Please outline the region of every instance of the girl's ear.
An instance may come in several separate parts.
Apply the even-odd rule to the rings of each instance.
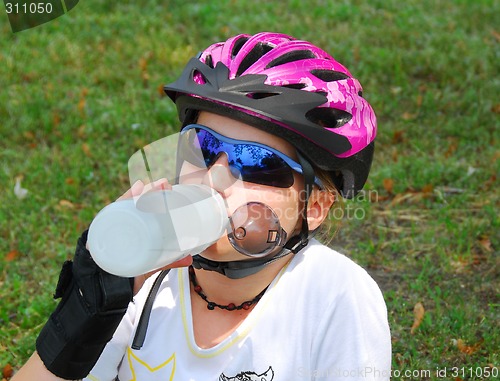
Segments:
[[[311,194],[308,203],[307,218],[309,230],[314,230],[319,227],[328,215],[329,211],[331,207],[335,201],[335,194],[333,193],[315,188]]]

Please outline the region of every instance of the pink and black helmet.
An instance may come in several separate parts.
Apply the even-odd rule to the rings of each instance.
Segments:
[[[176,104],[181,122],[185,124],[193,122],[193,115],[201,110],[209,111],[234,118],[286,139],[309,161],[319,168],[328,171],[335,185],[345,198],[352,198],[361,190],[367,178],[372,161],[377,127],[375,114],[371,106],[362,96],[362,87],[346,68],[324,51],[313,44],[282,34],[264,32],[253,35],[240,34],[225,41],[211,45],[197,57],[190,60],[179,79],[165,87],[165,92]]]

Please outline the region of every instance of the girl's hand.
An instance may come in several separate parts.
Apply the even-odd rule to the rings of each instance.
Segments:
[[[167,179],[160,179],[150,184],[144,185],[143,181],[138,181],[126,192],[121,196],[117,199],[120,200],[127,199],[139,196],[144,193],[152,191],[171,190],[172,186],[169,184]],[[139,276],[136,276],[134,280],[134,296],[138,292],[146,280],[148,278],[157,272],[167,269],[171,268],[182,267],[186,267],[192,264],[192,256],[187,256],[169,265],[155,270]]]
[[[140,196],[141,194],[146,193],[152,191],[171,190],[173,185],[170,185],[167,179],[163,178],[151,183],[146,185],[141,181],[139,180],[134,183],[130,189],[126,191],[123,195],[118,198],[117,201],[120,200],[127,199]]]

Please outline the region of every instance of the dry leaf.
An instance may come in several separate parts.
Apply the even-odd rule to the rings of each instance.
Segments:
[[[472,258],[471,264],[476,266],[481,265],[481,264],[486,262],[487,261],[487,257],[486,255],[474,254]]]
[[[11,365],[9,364],[8,364],[4,366],[3,371],[3,377],[7,379],[11,378],[13,375],[13,369]]]
[[[56,111],[54,111],[53,114],[53,123],[55,127],[59,126],[61,121],[61,118],[58,112]]]
[[[77,131],[77,136],[80,138],[85,138],[86,134],[85,133],[86,125],[84,124],[80,126]]]
[[[355,62],[359,62],[361,60],[361,56],[360,49],[358,45],[355,45],[352,52],[353,56]]]
[[[392,142],[395,144],[404,142],[405,138],[404,137],[404,131],[402,130],[397,130],[399,131],[395,131],[393,134]]]
[[[158,85],[157,89],[158,93],[160,96],[161,97],[165,97],[166,95],[164,89],[164,84],[159,84],[161,85]]]
[[[84,153],[87,157],[91,157],[91,150],[88,144],[86,143],[82,143],[82,149]]]
[[[420,195],[409,192],[405,193],[396,194],[392,200],[390,204],[391,207],[394,206],[398,205],[406,201],[410,202],[415,200],[419,198],[419,196]]]
[[[62,207],[72,209],[76,208],[75,207],[75,206],[72,202],[68,200],[63,199],[59,201],[59,205]]]
[[[139,60],[139,64],[140,70],[144,72],[145,71],[147,70],[147,59],[143,57],[142,56]]]
[[[32,82],[34,80],[35,76],[35,74],[33,73],[26,73],[22,75],[22,79],[26,82]]]
[[[417,114],[415,113],[404,112],[401,117],[402,117],[403,120],[412,120],[416,118]]]
[[[423,101],[423,97],[420,93],[417,97],[416,104],[417,108],[420,108],[422,105]]]
[[[82,117],[85,117],[86,98],[86,97],[88,94],[88,90],[87,88],[83,88],[81,92],[80,101],[79,99],[78,106],[77,106],[80,113]]]
[[[149,79],[150,77],[148,73],[147,72],[143,72],[141,76],[142,76],[143,86],[146,87],[148,86]]]
[[[31,140],[35,140],[35,134],[33,132],[29,131],[25,131],[24,133],[23,131],[23,135],[26,139]]]
[[[458,339],[457,341],[456,339],[456,345],[460,352],[467,354],[472,354],[476,352],[480,347],[484,341],[484,339],[479,339],[481,340],[471,346],[466,345],[462,339]]]
[[[444,155],[447,158],[454,154],[456,151],[458,147],[458,139],[454,137],[450,137],[446,139],[449,143],[448,147]]]
[[[6,254],[4,259],[8,262],[13,261],[20,255],[19,251],[15,250],[11,250],[10,252]]]
[[[454,272],[458,273],[462,273],[466,271],[468,263],[467,263],[462,259],[460,258],[457,260],[450,261],[450,265]]]
[[[491,242],[489,237],[485,235],[482,235],[478,237],[478,242],[483,249],[488,252],[492,252],[493,250],[491,244]]]
[[[389,193],[393,193],[394,180],[389,178],[385,178],[387,179],[383,179],[383,186],[385,190]]]
[[[431,184],[426,184],[422,189],[422,194],[423,192],[424,196],[427,196],[433,193],[434,189],[434,186]]]
[[[393,162],[397,162],[399,157],[398,149],[397,151],[396,149],[392,151],[391,155]]]
[[[413,312],[414,316],[414,320],[410,333],[414,334],[416,330],[420,325],[422,322],[424,318],[425,313],[425,309],[422,303],[418,302],[419,303],[415,304]]]
[[[482,188],[485,190],[490,190],[491,188],[496,186],[497,181],[497,177],[494,173],[493,175],[491,175],[489,179],[484,182]],[[497,160],[496,158],[495,161]]]
[[[85,115],[86,98],[85,100],[85,98],[81,98],[78,103],[78,109],[82,117],[86,116]]]

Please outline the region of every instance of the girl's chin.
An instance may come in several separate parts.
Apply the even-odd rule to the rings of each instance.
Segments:
[[[201,253],[199,254],[203,257],[209,260],[217,261],[221,262],[232,261],[244,260],[246,257],[236,251],[226,239],[225,242],[218,241],[210,246]]]

